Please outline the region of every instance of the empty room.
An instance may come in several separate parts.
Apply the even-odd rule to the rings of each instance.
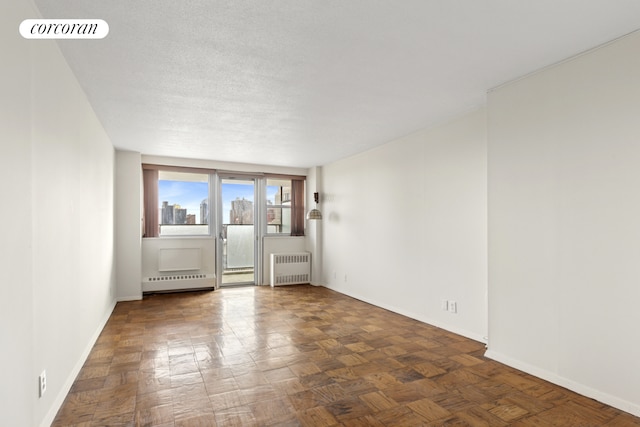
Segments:
[[[640,426],[640,196],[640,3],[634,0],[544,1],[471,0],[379,1],[177,1],[13,0],[0,4],[2,72],[1,214],[0,363],[6,373],[0,387],[0,426]]]

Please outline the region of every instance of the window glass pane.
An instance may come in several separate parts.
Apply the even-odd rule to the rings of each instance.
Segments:
[[[160,236],[191,235],[209,235],[209,174],[166,171],[159,171],[158,184],[158,189]]]
[[[276,179],[268,178],[266,191],[267,199],[267,219],[267,233],[272,234],[290,234],[291,230],[291,180],[283,179]]]
[[[279,205],[286,204],[290,205],[291,193],[291,180],[281,179],[267,179],[267,204],[274,205]]]
[[[267,232],[270,234],[279,234],[281,233],[290,234],[291,230],[291,209],[285,206],[281,207],[270,207],[270,205],[267,209]]]
[[[231,179],[223,179],[222,184],[223,224],[254,224],[254,184],[253,180]]]

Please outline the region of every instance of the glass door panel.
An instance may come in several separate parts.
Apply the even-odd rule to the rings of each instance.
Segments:
[[[255,284],[256,237],[255,218],[255,179],[226,177],[221,179],[221,200],[222,210],[220,222],[219,247],[222,251],[222,264],[218,274],[221,279],[220,286],[225,286],[249,284]]]

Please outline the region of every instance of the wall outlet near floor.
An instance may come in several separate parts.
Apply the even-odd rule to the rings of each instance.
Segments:
[[[449,301],[448,304],[448,309],[450,313],[457,313],[457,302],[455,301]]]
[[[43,397],[43,396],[46,391],[47,385],[46,370],[43,370],[39,377],[39,397]]]
[[[448,300],[441,300],[441,309],[444,311],[448,311]]]

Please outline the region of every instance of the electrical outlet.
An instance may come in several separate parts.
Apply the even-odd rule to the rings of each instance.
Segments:
[[[441,309],[444,311],[448,311],[448,301],[446,300],[441,300]]]
[[[448,305],[450,314],[451,313],[457,313],[457,302],[455,301],[449,301]]]
[[[46,372],[47,371],[43,370],[39,377],[39,397],[43,397],[44,393],[46,392],[47,384]]]
[[[344,277],[344,282],[347,282],[347,274],[345,274]]]

